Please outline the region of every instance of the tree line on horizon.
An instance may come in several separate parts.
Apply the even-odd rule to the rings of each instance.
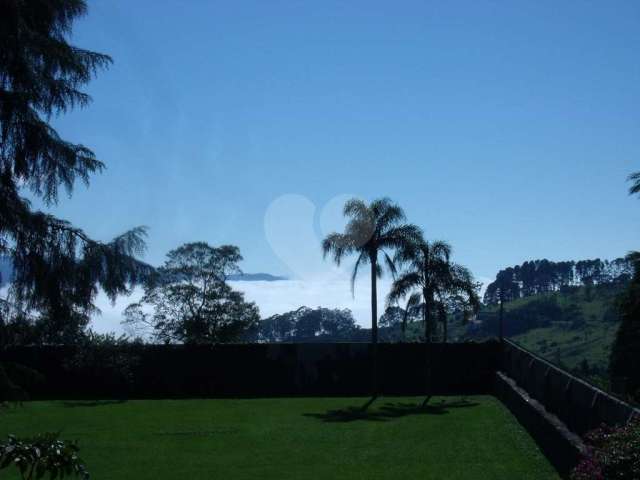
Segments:
[[[522,264],[500,270],[496,276],[496,279],[487,286],[482,302],[489,305],[499,304],[502,291],[504,301],[509,301],[534,295],[559,291],[566,287],[583,286],[588,286],[606,283],[619,283],[623,284],[629,281],[633,274],[633,264],[629,258],[623,257],[609,261],[599,259],[572,261],[564,261],[556,262],[545,259],[526,261]]]

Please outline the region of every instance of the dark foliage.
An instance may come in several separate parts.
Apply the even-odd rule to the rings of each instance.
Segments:
[[[628,282],[632,274],[632,264],[625,258],[619,258],[611,261],[597,259],[591,260],[555,262],[544,259],[525,262],[521,265],[510,267],[500,271],[496,276],[496,280],[488,285],[484,297],[484,304],[498,304],[501,286],[504,294],[504,301],[508,301],[537,294],[557,291],[578,286],[588,286],[606,283],[623,283]]]
[[[125,311],[125,324],[137,333],[146,333],[164,343],[178,342],[203,344],[236,341],[259,323],[258,307],[252,302],[245,302],[243,293],[233,290],[227,283],[228,276],[240,272],[238,264],[242,259],[238,248],[230,245],[214,247],[202,242],[184,244],[167,254],[167,260],[145,287],[145,292],[140,302],[129,305]],[[152,307],[152,314],[145,310],[145,305]]]
[[[571,476],[571,480],[627,480],[640,478],[640,420],[636,419],[624,426],[615,428],[604,425],[588,434],[585,439],[588,446],[588,453],[575,469]]]
[[[21,402],[30,398],[29,393],[35,390],[44,384],[45,378],[38,371],[20,364],[12,362],[0,362],[0,402]]]
[[[86,326],[89,316],[95,309],[93,301],[100,287],[111,298],[129,291],[131,284],[139,281],[150,272],[151,268],[135,259],[144,249],[145,228],[136,228],[106,243],[91,239],[80,229],[47,213],[33,210],[23,193],[28,193],[50,205],[57,203],[61,188],[70,195],[77,180],[87,183],[91,175],[105,168],[88,147],[63,140],[49,123],[50,118],[74,108],[87,105],[91,98],[80,89],[98,72],[112,61],[108,56],[70,45],[67,41],[74,21],[87,12],[83,0],[5,0],[0,5],[0,255],[11,258],[14,276],[11,291],[11,314],[33,315],[46,323],[41,331],[48,343],[72,342]],[[6,308],[0,318],[0,335],[7,320]]]
[[[634,172],[628,176],[627,180],[632,183],[631,187],[629,187],[629,194],[631,195],[636,194],[640,194],[640,172]]]
[[[75,477],[88,480],[89,475],[82,460],[78,456],[79,449],[77,444],[60,440],[58,434],[46,433],[33,438],[19,439],[14,436],[9,436],[8,440],[0,445],[0,470],[15,467],[23,480],[32,480],[44,478],[55,479],[61,479],[69,477]]]
[[[635,271],[633,279],[619,300],[619,308],[621,321],[611,353],[610,364],[610,372],[612,379],[623,383],[623,389],[629,394],[640,400],[640,254],[636,252],[628,256],[635,266]]]
[[[4,352],[6,360],[22,364],[42,372],[46,381],[31,393],[32,399],[89,400],[111,399],[119,401],[138,398],[174,398],[258,396],[262,397],[300,395],[370,395],[373,379],[370,375],[374,346],[369,343],[342,343],[225,344],[207,345],[122,345],[115,347],[42,346],[10,348]],[[500,356],[498,342],[470,343],[434,344],[432,387],[434,394],[481,394],[490,392]],[[423,343],[378,343],[380,394],[417,395],[424,393],[425,353],[427,346]],[[78,354],[97,359],[124,357],[132,376],[132,382],[118,382],[117,372],[102,368],[100,377],[94,374],[96,365],[93,361],[85,363],[89,368],[69,368]],[[91,354],[79,350],[96,349]]]
[[[480,301],[477,293],[479,286],[468,269],[451,261],[452,247],[444,241],[429,242],[418,235],[398,249],[394,260],[402,269],[393,284],[387,300],[389,307],[401,299],[408,298],[405,312],[418,311],[422,313],[425,341],[431,342],[435,333],[436,320],[443,326],[443,341],[448,341],[448,322],[450,316],[461,317],[465,322],[480,309]],[[418,303],[421,295],[422,303]]]
[[[253,331],[245,338],[249,341],[254,341],[270,343],[289,342],[308,342],[312,343],[323,342],[355,341],[363,336],[360,328],[355,322],[350,309],[331,309],[319,307],[314,309],[304,306],[296,310],[281,314],[277,314],[260,321],[258,328]]]
[[[561,321],[565,319],[565,313],[558,303],[556,298],[540,297],[529,302],[524,305],[515,308],[509,309],[504,312],[504,333],[507,337],[521,334],[535,328],[549,327],[553,322]],[[487,313],[481,312],[478,318],[481,320],[482,330],[485,334],[492,335],[497,335],[499,318],[495,312]],[[573,319],[579,322],[581,317],[581,313],[572,310]]]
[[[112,334],[96,334],[90,331],[80,343],[74,354],[64,360],[62,367],[71,375],[81,382],[91,382],[97,379],[114,392],[118,392],[125,397],[132,387],[134,380],[134,372],[140,361],[139,356],[135,354],[135,347],[141,343],[132,342],[125,336],[116,337]]]
[[[404,309],[397,306],[387,306],[379,321],[380,327],[380,336],[383,341],[398,341],[402,342],[410,340],[408,335],[407,330],[423,320],[423,306],[420,294],[416,293],[409,296]],[[411,339],[415,339],[413,335]]]

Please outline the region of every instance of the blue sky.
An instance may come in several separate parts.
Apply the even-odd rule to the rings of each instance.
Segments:
[[[640,202],[626,195],[625,176],[640,168],[640,2],[634,1],[584,1],[256,2],[91,1],[89,15],[77,24],[73,40],[78,45],[113,55],[114,64],[87,87],[95,101],[87,108],[54,120],[62,136],[91,146],[109,168],[92,180],[89,190],[79,186],[71,199],[63,198],[53,212],[76,223],[97,238],[108,239],[134,225],[150,226],[148,261],[159,264],[169,249],[193,240],[240,245],[246,271],[299,276],[306,257],[314,269],[320,255],[300,231],[322,236],[322,215],[347,193],[367,199],[387,195],[403,206],[410,221],[422,226],[428,238],[443,238],[453,243],[456,260],[470,267],[479,278],[493,277],[499,268],[535,258],[564,259],[613,258],[639,246]],[[302,203],[267,219],[270,208],[294,193]],[[268,233],[275,217],[290,240],[274,247]],[[299,257],[292,261],[276,251],[295,251]]]

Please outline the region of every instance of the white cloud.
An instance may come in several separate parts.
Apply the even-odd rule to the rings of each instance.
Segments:
[[[229,282],[232,287],[244,293],[247,300],[256,302],[260,309],[261,317],[265,318],[274,314],[294,310],[302,306],[336,308],[347,308],[351,310],[357,322],[363,326],[370,326],[370,277],[364,270],[355,285],[355,297],[351,293],[349,275],[339,269],[327,274],[302,280],[262,281],[241,281]],[[119,297],[113,305],[102,292],[95,301],[102,313],[93,319],[90,327],[99,332],[124,332],[121,322],[123,318],[123,312],[127,305],[138,300],[142,292],[138,289],[128,297]],[[389,290],[390,279],[384,278],[378,281],[378,314],[381,315],[384,311],[386,296]]]
[[[100,292],[97,297],[95,302],[101,313],[93,317],[90,327],[94,330],[101,333],[114,332],[118,334],[125,332],[120,322],[124,319],[123,313],[126,307],[131,303],[137,302],[142,297],[142,289],[137,289],[129,296],[119,296],[113,304],[104,293]]]
[[[369,326],[371,317],[370,280],[368,275],[361,276],[357,281],[355,287],[355,295],[352,297],[349,276],[340,275],[332,278],[328,276],[321,276],[299,280],[290,280],[274,282],[232,282],[233,287],[245,293],[246,299],[256,302],[259,307],[263,318],[299,308],[299,306],[337,308],[347,308],[351,310],[357,322],[363,326]],[[383,314],[386,298],[390,284],[388,279],[378,280],[378,315]]]

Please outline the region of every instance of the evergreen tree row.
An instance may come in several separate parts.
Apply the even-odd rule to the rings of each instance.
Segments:
[[[520,265],[509,267],[498,272],[496,280],[488,285],[484,295],[484,304],[499,304],[501,287],[504,297],[504,301],[508,301],[537,294],[558,291],[565,287],[595,285],[605,283],[627,283],[633,275],[633,264],[626,258],[618,258],[610,261],[597,259],[589,260],[554,262],[546,259],[527,261]]]

